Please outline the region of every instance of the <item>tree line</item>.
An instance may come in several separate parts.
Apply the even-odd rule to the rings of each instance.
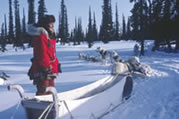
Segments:
[[[131,10],[132,15],[128,17],[127,22],[123,14],[122,19],[122,23],[121,28],[119,24],[118,7],[116,3],[115,10],[115,20],[113,20],[112,7],[111,0],[103,0],[102,11],[102,18],[100,27],[98,30],[96,23],[95,12],[92,12],[90,5],[89,10],[88,24],[85,30],[82,27],[82,17],[75,17],[75,26],[70,32],[68,25],[68,15],[67,8],[65,4],[64,0],[61,0],[59,4],[60,9],[59,16],[57,35],[57,38],[61,38],[61,44],[72,42],[74,45],[78,45],[82,42],[87,42],[90,49],[96,41],[101,41],[105,43],[116,40],[118,41],[122,39],[125,40],[137,40],[141,45],[141,55],[144,55],[144,41],[148,39],[152,39],[156,42],[153,48],[154,51],[159,49],[161,45],[167,45],[169,50],[172,50],[172,44],[175,44],[175,50],[179,50],[178,30],[178,23],[179,19],[178,16],[179,6],[177,0],[130,0],[131,4],[133,4],[133,8]],[[35,11],[35,0],[27,0],[28,6],[28,18],[26,23],[26,15],[23,9],[23,15],[21,20],[20,15],[19,6],[19,0],[9,0],[9,24],[7,27],[6,15],[4,15],[4,21],[1,26],[0,41],[0,50],[5,51],[6,44],[13,44],[14,47],[18,47],[25,48],[23,43],[28,43],[31,47],[31,36],[26,35],[26,24],[34,24],[36,23],[36,14],[38,20],[48,11],[45,5],[45,0],[38,0],[38,12]],[[12,7],[14,7],[14,16],[13,14]]]
[[[114,40],[118,40],[120,39],[119,28],[118,13],[117,6],[116,4],[116,19],[115,23],[113,23],[112,16],[112,9],[111,0],[104,0],[102,8],[103,12],[101,13],[103,14],[102,23],[100,27],[100,30],[98,31],[96,23],[95,12],[92,12],[90,5],[89,8],[89,19],[87,29],[86,27],[85,32],[82,27],[82,18],[80,17],[76,17],[75,20],[75,28],[74,28],[70,31],[69,32],[68,23],[68,15],[67,8],[65,4],[64,0],[61,0],[60,3],[59,21],[57,21],[58,23],[57,38],[61,38],[61,44],[70,43],[68,42],[73,42],[74,45],[78,45],[82,42],[87,42],[89,48],[92,47],[95,41],[104,41],[102,42],[107,43],[110,41]],[[38,10],[36,13],[35,8],[35,0],[27,0],[28,6],[28,14],[27,23],[26,22],[26,15],[24,11],[23,10],[23,15],[21,20],[19,8],[20,7],[19,0],[9,0],[9,23],[8,27],[9,29],[7,31],[7,25],[6,16],[4,16],[4,22],[2,23],[1,30],[0,39],[1,51],[5,51],[6,50],[5,46],[7,45],[5,44],[12,44],[15,48],[19,47],[24,48],[24,43],[28,43],[30,47],[31,45],[32,47],[31,40],[33,38],[26,33],[27,27],[26,29],[26,24],[34,24],[36,23],[36,15],[38,15],[37,20],[41,18],[44,14],[48,12],[48,11],[45,5],[45,0],[39,0],[38,3]],[[12,11],[13,6],[14,7],[14,11]],[[14,19],[15,21],[12,20]]]
[[[141,44],[141,55],[144,55],[144,41],[148,39],[153,39],[155,43],[153,48],[152,50],[154,51],[160,49],[160,47],[166,45],[169,52],[173,50],[171,44],[175,44],[175,48],[174,50],[179,50],[179,14],[179,1],[177,0],[130,0],[130,2],[134,4],[134,5],[131,11],[132,15],[130,17],[129,22],[130,20],[130,25],[132,29],[128,35],[126,37],[131,39],[138,40]]]

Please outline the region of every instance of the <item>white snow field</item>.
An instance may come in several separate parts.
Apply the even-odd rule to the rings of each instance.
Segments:
[[[141,62],[148,64],[153,69],[153,73],[151,77],[145,78],[137,78],[133,79],[134,85],[132,94],[130,98],[125,102],[102,118],[105,119],[179,119],[179,53],[150,52],[152,51],[146,49],[146,54],[144,57],[140,57]],[[80,52],[92,55],[100,55],[96,52],[96,48],[100,46],[108,50],[115,50],[123,59],[127,59],[131,56],[133,56],[133,48],[136,42],[130,41],[122,41],[118,42],[111,42],[108,44],[104,44],[100,42],[94,44],[94,45],[91,49],[87,48],[87,44],[82,44],[78,46],[68,45],[62,46],[59,44],[57,44],[57,55],[62,66],[62,72],[55,81],[56,88],[58,92],[61,92],[77,88],[91,83],[105,77],[110,75],[111,69],[110,63],[105,65],[100,62],[89,62],[84,60],[80,60],[78,56]],[[0,53],[0,73],[4,72],[10,76],[6,82],[5,80],[5,84],[0,86],[0,119],[26,119],[25,112],[23,108],[20,104],[20,99],[19,94],[15,91],[8,91],[6,87],[10,84],[19,84],[24,88],[26,95],[30,96],[34,96],[36,91],[35,87],[29,79],[27,75],[28,70],[31,64],[30,60],[32,57],[32,48],[29,48],[23,51],[22,49],[18,49],[18,53],[11,47],[13,46],[7,45],[8,51],[4,53]],[[96,104],[96,109],[98,106]]]

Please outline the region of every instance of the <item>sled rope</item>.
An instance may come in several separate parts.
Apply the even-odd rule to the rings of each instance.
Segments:
[[[69,109],[67,104],[65,100],[61,101],[63,102],[67,110],[70,115],[70,118],[73,119],[75,118],[73,117],[71,111]]]
[[[21,100],[19,100],[15,110],[13,113],[13,116],[12,114],[11,119],[14,119],[14,117],[21,103]]]
[[[50,103],[45,109],[39,117],[38,119],[42,119],[43,115],[44,117],[45,112],[48,112],[46,111],[51,112],[49,111],[47,110],[51,110],[54,104],[55,103]],[[49,113],[47,113],[45,117],[46,119]]]
[[[44,119],[46,119],[52,109],[52,108],[54,105],[54,104],[53,102],[51,106],[50,106],[48,111]]]
[[[112,107],[113,109],[114,105],[111,103],[109,107],[107,108],[106,112],[109,112]]]
[[[89,119],[96,119],[95,115],[92,113]]]
[[[109,110],[105,112],[100,116],[96,119],[101,119],[108,114],[114,110],[122,104],[125,102],[122,102],[117,105],[115,107],[114,105],[110,105],[108,109],[111,107],[114,107]]]

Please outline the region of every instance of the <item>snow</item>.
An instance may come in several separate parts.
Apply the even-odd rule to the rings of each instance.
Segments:
[[[151,77],[145,78],[138,78],[134,79],[134,85],[132,95],[126,102],[115,109],[105,116],[104,115],[103,119],[179,119],[179,58],[179,54],[175,53],[153,52],[147,51],[145,56],[140,58],[141,62],[148,64],[153,69],[153,73]],[[108,44],[104,44],[100,42],[95,43],[93,47],[89,50],[87,44],[82,44],[78,46],[68,45],[62,46],[59,44],[57,44],[57,55],[62,65],[62,72],[55,81],[57,91],[61,92],[77,88],[91,83],[105,77],[109,75],[111,71],[111,67],[110,64],[103,65],[105,64],[98,62],[95,63],[82,60],[79,59],[78,56],[80,52],[93,55],[98,55],[96,48],[100,46],[108,50],[113,50],[117,51],[119,55],[124,59],[126,59],[133,55],[133,48],[136,42],[130,41],[122,41],[118,42],[111,42]],[[20,49],[16,52],[11,45],[7,45],[8,52],[4,53],[0,53],[0,73],[4,72],[10,76],[7,81],[5,85],[0,86],[0,95],[1,99],[0,104],[0,119],[17,119],[21,118],[26,119],[25,112],[23,108],[20,104],[20,98],[17,91],[8,91],[7,88],[8,84],[19,84],[24,88],[26,95],[31,96],[35,96],[36,89],[31,80],[28,79],[27,73],[29,68],[31,64],[30,60],[32,57],[32,47],[25,50]]]
[[[4,85],[5,83],[4,79],[0,78],[0,85]]]

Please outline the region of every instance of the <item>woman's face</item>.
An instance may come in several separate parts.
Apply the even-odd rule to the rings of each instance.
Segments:
[[[53,34],[54,30],[54,23],[49,23],[48,26],[49,29]]]

